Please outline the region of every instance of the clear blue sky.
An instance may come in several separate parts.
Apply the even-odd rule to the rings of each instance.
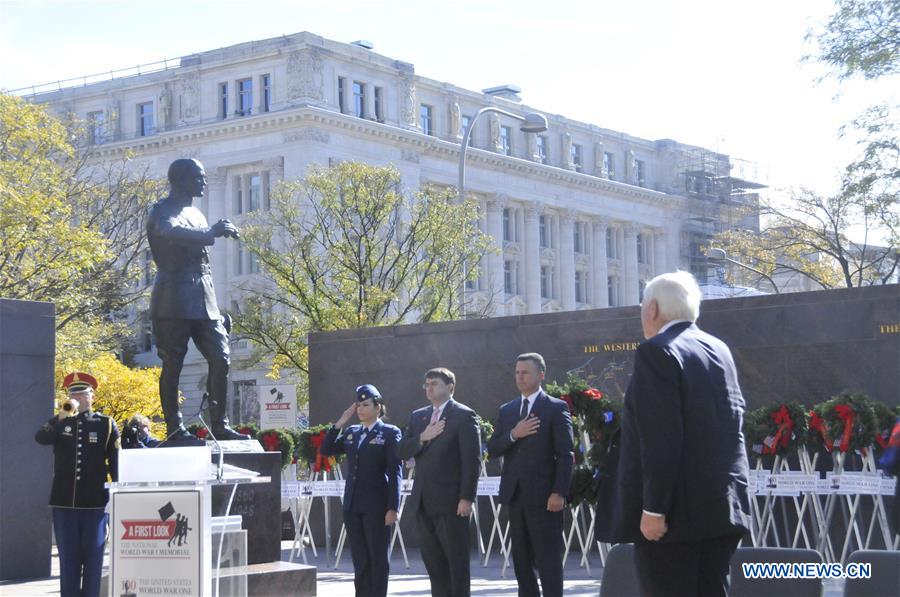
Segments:
[[[0,88],[9,89],[136,65],[248,41],[307,30],[337,41],[371,40],[379,53],[414,64],[419,74],[476,90],[503,83],[521,85],[525,102],[540,109],[651,139],[668,138],[720,150],[766,167],[771,185],[806,185],[826,193],[836,189],[838,171],[856,152],[850,140],[838,140],[838,128],[875,101],[889,97],[889,82],[814,83],[822,68],[799,63],[809,48],[803,40],[808,28],[824,21],[834,8],[831,0],[657,0],[452,1],[410,0],[299,0],[292,2],[0,2]]]

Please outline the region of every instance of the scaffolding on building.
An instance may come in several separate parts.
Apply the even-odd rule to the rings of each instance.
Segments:
[[[733,158],[725,154],[699,147],[691,147],[684,150],[677,170],[681,178],[682,187],[687,198],[687,212],[685,220],[683,254],[689,255],[691,272],[702,282],[708,279],[708,262],[702,248],[707,246],[714,235],[735,228],[759,230],[759,191],[767,187],[767,174],[757,163]]]

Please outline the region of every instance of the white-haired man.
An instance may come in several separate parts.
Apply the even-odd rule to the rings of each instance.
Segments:
[[[634,370],[625,400],[617,478],[612,540],[635,543],[636,568],[643,595],[727,595],[730,559],[750,523],[747,490],[748,465],[742,433],[744,403],[733,358],[726,344],[696,327],[702,295],[692,275],[681,271],[657,276],[646,286],[640,314],[645,340],[636,350]]]

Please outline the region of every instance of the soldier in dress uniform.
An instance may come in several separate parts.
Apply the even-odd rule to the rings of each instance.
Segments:
[[[63,597],[77,596],[92,597],[99,595],[107,521],[105,509],[108,499],[108,491],[104,486],[108,479],[117,481],[120,440],[118,428],[112,418],[92,411],[92,404],[98,381],[87,373],[75,372],[64,377],[63,388],[67,390],[68,398],[57,415],[38,430],[35,436],[37,442],[44,445],[52,445],[54,450],[54,474],[50,499],[54,528],[60,563],[60,592]]]
[[[386,596],[389,571],[388,551],[392,525],[397,522],[400,495],[401,463],[395,449],[401,438],[400,428],[380,421],[385,412],[384,400],[375,386],[366,384],[356,388],[356,401],[346,409],[339,420],[328,430],[320,448],[323,455],[346,454],[348,466],[343,503],[343,514],[350,545],[355,574],[355,591],[357,596]],[[361,423],[341,430],[355,413]]]

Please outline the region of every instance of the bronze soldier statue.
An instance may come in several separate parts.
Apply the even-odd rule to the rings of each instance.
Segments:
[[[250,439],[230,428],[226,412],[227,376],[230,364],[228,334],[224,319],[218,310],[210,267],[208,247],[219,237],[239,238],[239,231],[228,219],[221,219],[210,228],[201,211],[192,205],[193,198],[202,196],[207,181],[202,164],[195,159],[178,159],[171,163],[168,172],[171,193],[151,207],[147,224],[147,234],[157,273],[151,296],[150,315],[156,340],[158,355],[162,361],[162,373],[160,379],[160,397],[167,427],[167,440],[197,439],[184,428],[178,402],[178,383],[190,338],[209,365],[207,384],[212,432],[220,440]]]

